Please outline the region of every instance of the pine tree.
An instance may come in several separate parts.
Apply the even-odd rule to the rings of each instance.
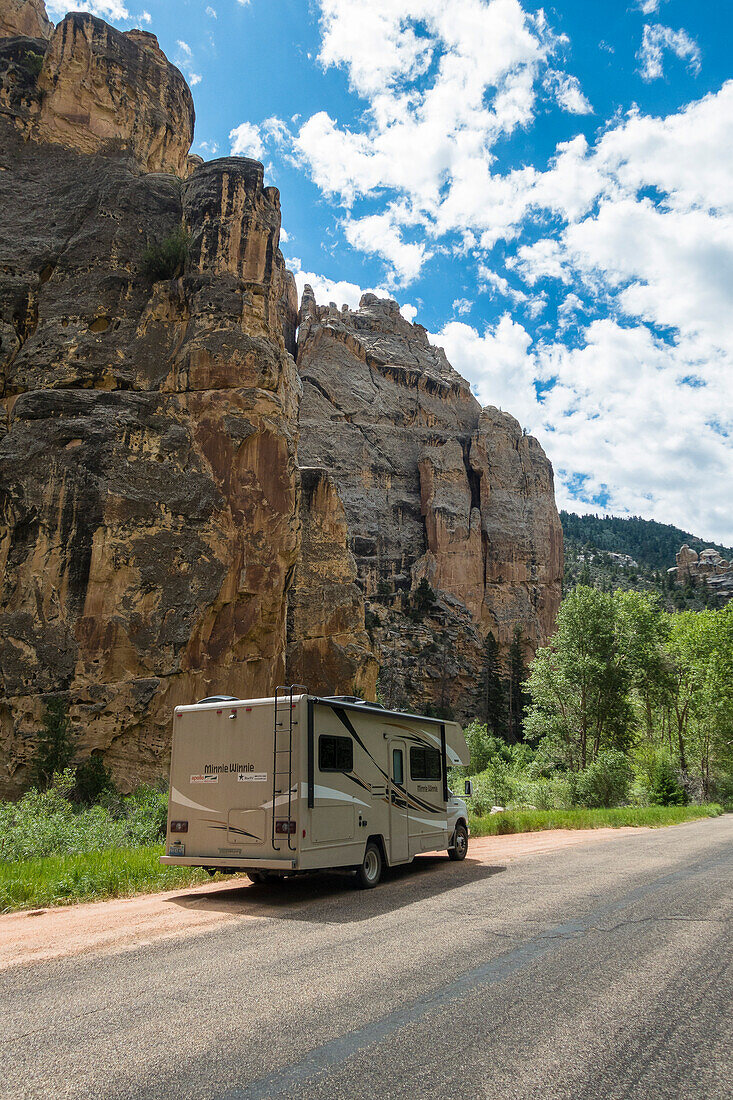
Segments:
[[[52,698],[46,706],[43,717],[43,728],[39,735],[35,753],[30,768],[31,784],[43,790],[49,786],[56,772],[60,772],[70,765],[76,749],[75,739],[71,729],[66,702],[60,698]]]
[[[517,742],[524,740],[524,711],[529,699],[523,687],[527,674],[524,657],[523,640],[523,634],[521,626],[516,626],[509,654],[509,683],[508,687],[509,701],[509,742]]]
[[[489,633],[486,639],[484,657],[483,696],[485,721],[489,732],[495,736],[505,739],[507,735],[507,708],[506,685],[501,676],[498,655],[498,646],[493,634]]]

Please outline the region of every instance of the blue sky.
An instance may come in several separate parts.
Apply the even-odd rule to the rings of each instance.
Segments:
[[[282,247],[300,285],[310,280],[320,301],[355,304],[365,288],[396,297],[408,319],[417,318],[472,384],[480,400],[509,410],[540,439],[555,467],[558,501],[571,509],[637,514],[681,525],[705,537],[733,544],[733,395],[733,143],[732,0],[564,1],[544,6],[524,0],[143,0],[90,0],[83,6],[124,29],[136,24],[152,31],[192,84],[197,116],[194,150],[208,159],[233,152],[263,160],[267,181],[280,187],[285,231]],[[65,6],[52,0],[49,14],[58,20]]]

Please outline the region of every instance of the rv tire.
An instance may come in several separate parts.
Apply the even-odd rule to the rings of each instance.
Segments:
[[[270,875],[265,871],[251,870],[246,872],[251,881],[255,884],[266,884],[270,879]]]
[[[359,888],[368,889],[377,886],[382,876],[383,864],[383,858],[380,846],[375,842],[370,840],[366,845],[363,863],[357,868],[356,877]]]
[[[454,832],[452,845],[448,850],[448,855],[451,860],[458,861],[465,859],[468,849],[468,832],[466,826],[459,821]]]

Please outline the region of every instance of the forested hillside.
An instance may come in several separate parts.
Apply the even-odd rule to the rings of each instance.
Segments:
[[[561,511],[560,515],[565,539],[574,544],[589,545],[598,549],[628,555],[642,567],[654,571],[664,571],[675,564],[675,555],[683,543],[687,543],[690,547],[698,552],[707,547],[717,549],[728,561],[733,553],[733,549],[700,538],[677,527],[638,517],[603,517],[591,514],[582,515]]]
[[[733,550],[716,543],[706,541],[677,527],[635,517],[603,517],[591,514],[581,515],[560,511],[565,543],[564,593],[570,592],[577,584],[590,585],[604,591],[631,590],[659,594],[666,610],[700,610],[706,607],[719,605],[715,595],[704,585],[688,585],[682,588],[676,586],[666,571],[675,565],[675,555],[684,542],[698,552],[707,547],[713,547],[730,561]]]

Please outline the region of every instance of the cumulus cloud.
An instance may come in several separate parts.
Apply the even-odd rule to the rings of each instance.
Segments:
[[[666,0],[636,0],[636,8],[645,15],[653,14],[659,10],[661,3],[666,2]]]
[[[650,81],[664,77],[664,52],[669,51],[682,60],[687,59],[688,68],[695,74],[699,73],[701,66],[701,53],[695,41],[682,29],[675,31],[671,28],[660,24],[644,25],[641,47],[636,57],[640,62],[640,74],[645,81]]]
[[[111,23],[130,20],[130,13],[121,0],[81,0],[73,4],[71,10],[88,12]],[[46,5],[49,15],[60,19],[71,9],[67,0],[48,0]]]
[[[389,211],[383,214],[370,215],[359,219],[347,219],[344,224],[344,231],[346,238],[353,247],[367,253],[377,254],[387,261],[389,273],[387,282],[390,287],[407,284],[412,281],[419,275],[424,263],[432,254],[426,248],[425,243],[413,243],[405,241],[401,232]]]
[[[230,147],[231,155],[247,157],[258,160],[262,160],[264,153],[264,146],[259,127],[252,123],[244,122],[229,132]]]
[[[470,313],[473,306],[473,302],[466,298],[456,298],[452,304],[452,311],[459,316],[464,316]]]
[[[543,80],[543,84],[547,92],[554,96],[559,106],[570,113],[581,115],[592,113],[591,104],[583,93],[577,77],[555,70],[548,70]]]
[[[294,149],[320,189],[350,208],[359,198],[390,190],[405,198],[404,210],[412,220],[441,232],[464,225],[462,205],[465,193],[484,181],[491,148],[503,136],[532,121],[540,75],[561,40],[552,33],[542,12],[528,13],[517,0],[455,0],[448,6],[438,0],[375,0],[365,20],[362,0],[320,0],[322,39],[319,61],[323,67],[336,66],[346,71],[352,90],[367,102],[366,123],[346,128],[324,110],[305,120],[294,139]],[[590,108],[576,79],[559,72],[549,81],[554,95],[566,110],[585,112]]]
[[[334,280],[315,272],[303,270],[301,260],[297,257],[286,258],[287,267],[293,272],[300,298],[307,283],[311,286],[319,306],[334,302],[337,306],[346,305],[352,309],[358,308],[361,297],[366,293],[373,293],[380,297],[391,297],[390,290],[387,286],[364,288],[346,280]],[[409,303],[400,303],[400,311],[405,318],[412,323],[417,313],[416,307]]]
[[[347,211],[340,224],[350,245],[385,261],[385,290],[405,285],[422,274],[434,253],[475,264],[477,289],[519,312],[522,322],[508,313],[484,327],[467,324],[466,298],[455,297],[451,319],[433,335],[482,400],[508,408],[538,435],[556,468],[559,500],[572,507],[608,507],[674,522],[721,541],[733,542],[733,517],[721,505],[720,484],[733,467],[733,391],[727,381],[733,364],[733,81],[668,116],[654,117],[636,108],[607,122],[592,141],[580,133],[558,145],[547,165],[502,166],[498,138],[533,122],[541,94],[578,116],[592,109],[577,81],[557,65],[563,45],[540,15],[526,12],[517,0],[454,0],[448,20],[437,0],[374,0],[374,21],[357,20],[358,0],[319,0],[322,19],[321,66],[340,66],[367,109],[346,127],[329,109],[292,124],[280,134],[281,146],[305,164],[319,188]],[[653,80],[670,51],[697,70],[700,50],[685,32],[651,25],[644,29],[642,69]],[[355,304],[361,291],[355,286],[347,293],[323,294]],[[661,4],[639,4],[645,16]]]

